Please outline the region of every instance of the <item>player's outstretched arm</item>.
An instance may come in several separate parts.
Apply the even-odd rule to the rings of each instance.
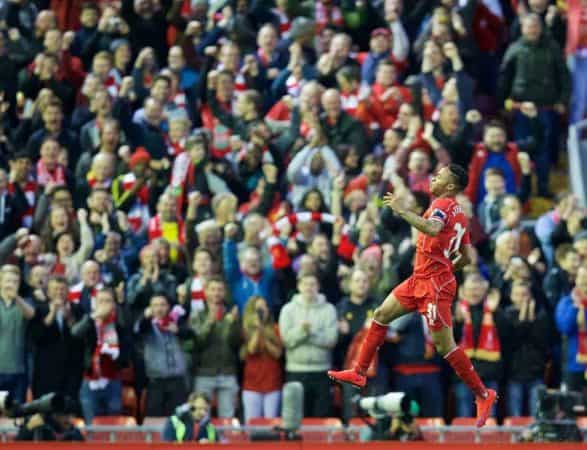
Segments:
[[[391,193],[387,193],[383,199],[383,204],[393,210],[403,219],[419,231],[430,236],[436,236],[442,229],[444,225],[440,220],[432,219],[426,219],[404,208],[400,198]]]

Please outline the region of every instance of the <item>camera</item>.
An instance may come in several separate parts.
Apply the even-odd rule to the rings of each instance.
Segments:
[[[365,411],[368,415],[376,420],[374,425],[367,423],[370,429],[370,435],[364,440],[398,440],[402,441],[421,440],[422,436],[420,430],[413,420],[419,413],[419,405],[412,397],[402,392],[391,392],[382,396],[362,397],[357,396],[353,399],[353,403],[361,410]]]
[[[576,423],[576,418],[585,414],[587,410],[587,405],[586,400],[581,392],[576,392],[557,390],[552,390],[541,387],[538,391],[538,406],[535,421],[528,429],[524,437],[525,440],[536,442],[581,442],[583,439],[582,434]]]
[[[63,412],[65,409],[65,399],[62,395],[55,393],[50,393],[28,403],[22,404],[19,403],[14,400],[10,392],[6,391],[0,391],[0,415],[4,415],[8,417],[15,418],[23,417],[39,413],[44,414],[59,412]]]

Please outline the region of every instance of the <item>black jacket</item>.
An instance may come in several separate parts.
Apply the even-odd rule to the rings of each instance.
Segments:
[[[92,366],[92,361],[97,342],[97,334],[94,320],[90,316],[86,314],[80,321],[73,325],[71,332],[73,336],[83,341],[84,357],[84,370],[91,370]],[[120,352],[116,362],[119,369],[125,368],[130,360],[131,348],[131,342],[130,323],[122,308],[117,308],[116,326],[116,330],[118,337],[118,343]]]
[[[527,321],[519,322],[519,310],[512,305],[506,309],[506,316],[511,325],[512,332],[511,337],[513,337],[502,344],[508,346],[509,361],[508,374],[508,379],[512,381],[523,382],[528,382],[543,379],[546,363],[548,358],[549,338],[552,332],[550,321],[544,309],[539,310],[536,314],[535,320],[531,322]]]
[[[33,345],[33,372],[32,387],[33,397],[37,398],[51,392],[60,392],[74,398],[78,397],[82,371],[82,365],[83,347],[79,341],[73,338],[69,327],[64,319],[61,330],[56,320],[49,326],[45,325],[44,320],[49,311],[47,305],[37,306],[37,313],[30,325],[30,335]]]

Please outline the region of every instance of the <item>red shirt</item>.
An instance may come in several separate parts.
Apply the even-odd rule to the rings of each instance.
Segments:
[[[267,393],[280,390],[283,384],[282,375],[282,368],[280,360],[273,358],[265,351],[255,354],[247,354],[245,361],[242,390],[246,390],[263,393]],[[278,327],[275,325],[276,333],[278,333]]]
[[[452,273],[452,261],[462,244],[470,244],[470,237],[467,224],[467,219],[463,211],[454,198],[444,197],[435,199],[424,214],[423,218],[436,220],[443,224],[443,227],[438,235],[433,237],[419,232],[416,248],[416,258],[414,266],[414,276],[421,278],[429,278],[447,273]]]

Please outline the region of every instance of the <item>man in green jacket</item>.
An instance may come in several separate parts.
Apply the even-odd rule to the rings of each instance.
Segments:
[[[196,370],[195,387],[198,392],[202,392],[211,397],[216,391],[218,399],[218,417],[234,417],[236,398],[239,388],[237,379],[238,359],[240,344],[240,328],[236,306],[230,310],[226,305],[227,287],[224,280],[219,276],[209,278],[204,287],[206,300],[206,309],[193,313],[189,323],[195,334],[195,364]]]
[[[540,17],[535,14],[527,14],[522,20],[522,37],[512,44],[506,52],[500,69],[499,90],[499,98],[507,109],[514,109],[514,133],[516,141],[526,138],[532,134],[531,122],[519,109],[524,102],[533,102],[539,109],[538,117],[544,128],[543,140],[538,145],[532,157],[537,167],[537,172],[544,176],[538,178],[539,195],[548,196],[548,174],[551,161],[556,162],[558,155],[559,123],[561,114],[565,112],[570,95],[570,77],[564,60],[562,51],[555,41],[543,31]]]

